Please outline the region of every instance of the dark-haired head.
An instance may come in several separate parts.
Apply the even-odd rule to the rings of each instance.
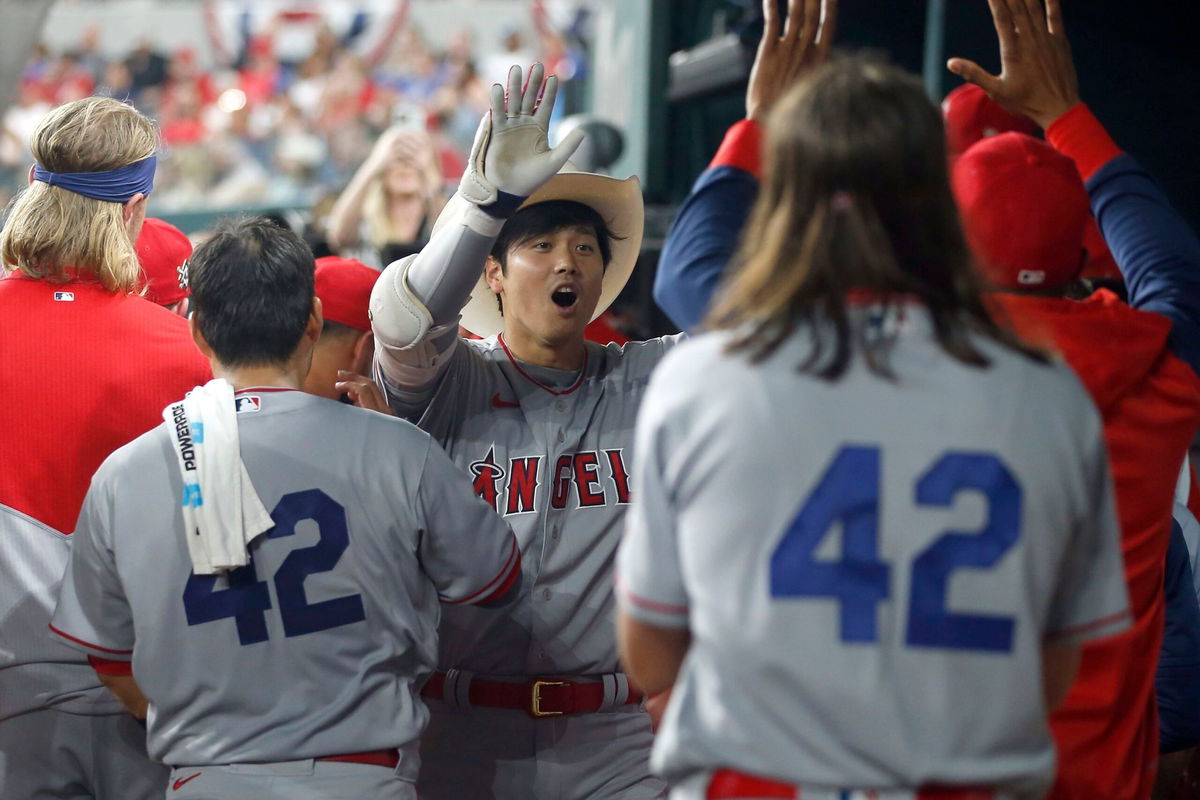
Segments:
[[[500,264],[503,271],[506,267],[506,258],[510,249],[537,237],[546,235],[565,228],[582,226],[594,229],[603,263],[607,268],[612,256],[611,246],[615,236],[602,216],[588,205],[572,201],[556,200],[536,204],[522,209],[506,222],[492,248],[491,254]]]
[[[733,347],[747,351],[756,359],[765,358],[799,327],[810,328],[815,347],[803,367],[831,380],[841,375],[853,354],[854,343],[846,303],[847,293],[863,289],[892,303],[901,295],[914,297],[929,309],[939,343],[953,358],[982,367],[989,362],[971,341],[970,332],[980,333],[1028,353],[1012,335],[995,324],[985,309],[949,185],[942,117],[914,76],[871,57],[853,56],[826,63],[797,83],[774,109],[767,124],[765,178],[736,262],[708,321],[711,327],[739,329]],[[875,371],[889,375],[884,352],[863,353]]]
[[[262,217],[238,219],[221,223],[210,238],[196,248],[189,260],[188,274],[196,327],[222,364],[233,367],[280,364],[289,360],[296,351],[313,311],[314,287],[314,258],[308,247],[297,235]]]

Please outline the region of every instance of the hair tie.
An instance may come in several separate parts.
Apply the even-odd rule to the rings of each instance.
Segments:
[[[855,204],[852,195],[846,190],[838,190],[833,193],[830,202],[831,208],[836,212],[842,212],[851,210]]]

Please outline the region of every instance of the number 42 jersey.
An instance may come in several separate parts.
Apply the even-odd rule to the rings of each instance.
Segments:
[[[148,744],[151,757],[173,766],[270,762],[397,748],[402,749],[401,773],[416,779],[416,742],[429,714],[417,693],[435,665],[439,603],[483,603],[521,569],[515,539],[497,515],[473,494],[470,482],[427,435],[408,423],[295,391],[243,390],[236,395],[240,450],[249,476],[275,526],[250,543],[251,564],[218,577],[193,575],[182,528],[182,484],[167,422],[114,453],[98,470],[86,498],[52,628],[94,656],[132,661],[132,674],[149,701]]]
[[[702,770],[723,767],[808,786],[906,789],[927,785],[990,786],[1021,796],[1040,796],[1053,776],[1054,757],[1042,692],[1040,655],[1043,644],[1114,633],[1127,626],[1127,606],[1104,440],[1099,416],[1073,374],[1060,364],[1043,365],[989,341],[975,340],[993,364],[981,369],[952,359],[937,345],[924,311],[900,308],[888,357],[894,380],[875,375],[857,355],[842,378],[829,382],[797,369],[810,352],[808,335],[796,334],[761,364],[725,351],[722,333],[698,337],[667,356],[649,386],[636,434],[635,501],[617,562],[620,601],[625,612],[653,626],[689,628],[693,641],[655,745],[654,765],[675,783]]]

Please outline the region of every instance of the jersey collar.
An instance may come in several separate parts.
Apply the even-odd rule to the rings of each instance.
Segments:
[[[545,384],[528,373],[510,351],[501,333],[497,335],[497,339],[513,367],[526,379],[541,389],[555,396],[561,396],[574,393],[581,386],[587,370],[589,356],[587,348],[584,349],[584,360],[577,378],[573,384],[564,389],[556,389]]]

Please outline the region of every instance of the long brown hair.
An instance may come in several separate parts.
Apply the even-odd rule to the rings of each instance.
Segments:
[[[765,179],[734,263],[706,323],[708,327],[735,331],[730,350],[748,352],[753,362],[765,359],[801,326],[810,330],[814,346],[800,368],[831,380],[843,375],[856,345],[847,309],[847,293],[865,289],[887,306],[913,295],[928,309],[939,345],[951,356],[970,365],[987,366],[989,361],[970,337],[979,333],[1040,361],[1045,357],[996,324],[985,307],[950,190],[941,117],[915,78],[878,60],[855,55],[823,65],[793,87],[772,112],[766,128]],[[859,345],[871,370],[889,376],[885,347],[875,348],[865,339]]]

